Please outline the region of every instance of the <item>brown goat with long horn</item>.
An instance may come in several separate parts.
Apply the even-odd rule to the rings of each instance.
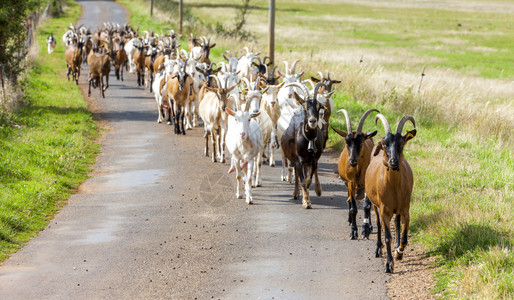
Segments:
[[[393,215],[396,215],[395,219],[396,239],[396,259],[401,260],[403,256],[403,252],[407,244],[407,240],[410,217],[409,214],[410,202],[413,186],[413,173],[407,161],[404,157],[403,152],[404,147],[408,141],[415,137],[416,133],[416,129],[407,132],[402,137],[402,131],[404,126],[407,121],[411,121],[415,129],[415,119],[411,115],[406,115],[400,120],[395,134],[392,134],[389,124],[386,119],[381,113],[375,117],[375,121],[381,120],[386,132],[385,137],[373,148],[371,160],[365,175],[365,190],[368,197],[374,205],[377,220],[378,234],[377,240],[376,257],[380,257],[382,248],[381,233],[381,226],[384,227],[387,252],[386,273],[392,273],[394,269],[394,262],[391,251],[391,242],[392,236],[390,230],[390,222]]]
[[[357,205],[357,198],[361,199],[364,195],[365,179],[366,170],[370,162],[371,154],[374,145],[372,137],[376,135],[377,131],[369,132],[362,132],[364,122],[368,115],[373,112],[380,112],[376,109],[368,109],[363,115],[360,120],[356,131],[353,131],[350,119],[347,111],[343,109],[337,111],[344,113],[347,127],[347,133],[331,126],[334,131],[345,139],[346,146],[339,156],[338,167],[338,171],[347,189],[349,208],[348,222],[352,225],[351,230],[350,239],[358,239],[358,233],[356,219],[358,210]],[[370,220],[371,206],[370,201],[366,196],[364,206],[363,234],[364,238],[368,238],[372,228]]]

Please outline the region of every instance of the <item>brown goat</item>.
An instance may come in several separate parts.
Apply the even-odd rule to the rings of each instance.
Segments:
[[[78,42],[67,46],[65,52],[65,57],[67,68],[67,77],[69,81],[70,79],[69,75],[72,74],[72,78],[78,86],[78,82],[80,74],[80,70],[82,62],[82,58],[83,44],[82,42]]]
[[[337,112],[343,112],[345,116],[347,128],[347,132],[335,128],[331,126],[334,131],[345,139],[345,147],[339,157],[338,166],[339,175],[342,179],[347,189],[349,208],[349,213],[348,220],[352,227],[350,237],[352,239],[358,239],[358,233],[356,219],[358,209],[357,206],[357,195],[363,194],[365,183],[365,178],[366,170],[369,164],[372,150],[374,145],[372,137],[376,135],[377,131],[369,133],[362,131],[365,120],[371,112],[379,112],[375,109],[368,109],[363,115],[360,120],[356,131],[353,131],[350,119],[347,111],[342,109]],[[364,210],[363,233],[364,237],[368,238],[371,231],[370,215],[371,205],[370,200],[366,197],[364,205]]]
[[[184,121],[184,117],[188,118],[189,112],[189,107],[190,91],[191,87],[192,79],[185,71],[187,63],[187,60],[183,68],[169,77],[166,86],[166,90],[170,104],[173,109],[173,116],[174,130],[175,134],[181,134],[185,135]]]
[[[118,48],[114,52],[114,64],[115,74],[117,79],[123,81],[123,67],[126,63],[128,59],[127,56],[126,52],[124,48],[124,41],[122,41],[114,47]]]
[[[376,122],[380,118],[385,129],[385,136],[375,147],[372,152],[372,157],[365,176],[365,190],[368,197],[374,205],[377,221],[378,232],[377,237],[377,247],[375,253],[377,258],[381,256],[382,243],[381,238],[381,226],[384,227],[387,252],[386,273],[392,273],[394,269],[394,262],[391,251],[391,242],[392,236],[390,230],[390,222],[393,215],[396,215],[395,219],[396,239],[396,259],[401,260],[403,256],[403,252],[407,244],[407,240],[410,218],[409,214],[410,202],[413,186],[413,173],[407,161],[403,155],[403,151],[404,147],[408,141],[415,137],[416,133],[416,129],[409,131],[403,136],[401,135],[404,126],[407,121],[411,121],[416,128],[414,118],[409,115],[404,116],[400,121],[395,134],[392,134],[389,124],[386,119],[382,114],[378,114],[375,118]]]
[[[146,53],[145,49],[146,47],[140,43],[136,46],[134,43],[134,45],[136,48],[136,50],[133,57],[136,65],[137,76],[137,80],[138,86],[144,86],[144,80],[145,60],[145,53]]]
[[[89,80],[88,98],[91,94],[91,84],[95,89],[98,85],[100,88],[100,95],[105,99],[104,91],[109,87],[108,81],[111,65],[111,60],[110,55],[91,52],[88,57],[89,71],[89,75],[88,82]],[[103,85],[103,79],[104,75],[106,78],[106,86]]]

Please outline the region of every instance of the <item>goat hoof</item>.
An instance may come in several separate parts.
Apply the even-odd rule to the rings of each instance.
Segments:
[[[357,229],[353,229],[352,227],[350,237],[351,240],[357,240],[358,238],[358,233]]]
[[[382,252],[380,247],[377,247],[376,251],[375,252],[375,256],[376,258],[380,258],[382,255],[381,251]]]
[[[403,251],[402,251],[397,248],[395,252],[395,259],[400,260],[402,260],[403,256]]]
[[[386,265],[385,272],[388,273],[393,273],[394,269],[393,264],[391,263],[386,263]]]
[[[364,224],[362,225],[363,231],[362,230],[363,239],[369,239],[369,236],[371,232],[370,227],[370,225],[368,224]]]
[[[302,205],[304,209],[311,209],[312,208],[310,203],[304,202],[303,201]]]
[[[253,204],[253,200],[251,199],[247,199],[246,202],[248,204]]]

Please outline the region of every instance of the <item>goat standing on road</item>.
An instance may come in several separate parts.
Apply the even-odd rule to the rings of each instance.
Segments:
[[[372,157],[365,176],[365,191],[374,206],[377,219],[378,235],[377,240],[376,257],[380,257],[382,248],[381,233],[381,226],[384,227],[387,252],[386,273],[392,273],[394,269],[394,262],[391,250],[391,242],[392,236],[390,230],[390,221],[393,215],[396,215],[395,219],[396,239],[396,259],[401,260],[403,256],[404,249],[407,244],[407,240],[410,217],[409,214],[410,202],[413,186],[413,173],[407,161],[403,155],[403,150],[406,143],[416,136],[416,128],[401,136],[404,125],[407,121],[411,121],[415,128],[415,121],[413,117],[409,115],[404,116],[400,121],[395,134],[392,134],[388,121],[382,114],[378,114],[374,120],[381,120],[385,129],[385,136],[374,148],[372,152]]]
[[[338,172],[344,183],[347,189],[349,208],[349,213],[348,220],[352,227],[350,237],[352,239],[358,239],[358,234],[356,216],[358,210],[356,200],[364,196],[365,178],[366,170],[369,164],[372,150],[374,145],[372,137],[376,135],[377,131],[369,132],[362,132],[364,121],[371,112],[379,112],[375,109],[370,109],[365,112],[360,120],[356,131],[353,131],[350,119],[347,111],[342,109],[337,112],[342,112],[345,116],[347,128],[347,132],[331,127],[334,131],[345,139],[345,147],[340,155],[338,163]],[[371,205],[369,198],[366,196],[364,206],[363,237],[368,238],[371,231],[370,213]]]

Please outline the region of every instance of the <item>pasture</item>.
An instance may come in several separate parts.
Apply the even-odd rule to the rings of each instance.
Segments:
[[[279,70],[283,68],[282,60],[302,59],[297,68],[306,71],[305,79],[319,71],[329,70],[332,78],[342,80],[334,97],[336,109],[345,108],[353,116],[360,116],[365,109],[376,107],[394,124],[404,114],[411,114],[416,118],[418,134],[405,151],[414,172],[415,181],[411,211],[411,236],[438,261],[437,287],[433,292],[448,297],[509,298],[514,292],[512,278],[514,259],[512,248],[514,233],[513,219],[514,181],[513,137],[514,121],[512,102],[514,98],[514,29],[511,22],[514,6],[511,1],[433,1],[429,3],[422,1],[318,1],[315,6],[307,0],[277,2],[276,39],[276,59]],[[226,48],[234,52],[246,45],[263,54],[267,52],[267,1],[252,1],[245,29],[255,34],[255,40],[251,42],[213,37],[218,46],[212,50],[213,61],[221,61],[220,55]],[[192,24],[186,24],[186,35],[191,27],[198,33],[211,36],[217,22],[230,26],[233,20],[219,16],[234,16],[239,6],[233,1],[188,1],[186,9],[190,9]],[[129,7],[133,24],[149,18],[140,2],[120,1]],[[166,25],[177,23],[173,13],[159,11],[153,20],[166,19]],[[328,143],[339,152],[343,146],[340,138],[332,132]],[[330,122],[339,128],[345,128],[343,115],[333,114]],[[374,128],[373,120],[367,120],[364,128]],[[378,136],[383,136],[383,130],[378,126]]]

